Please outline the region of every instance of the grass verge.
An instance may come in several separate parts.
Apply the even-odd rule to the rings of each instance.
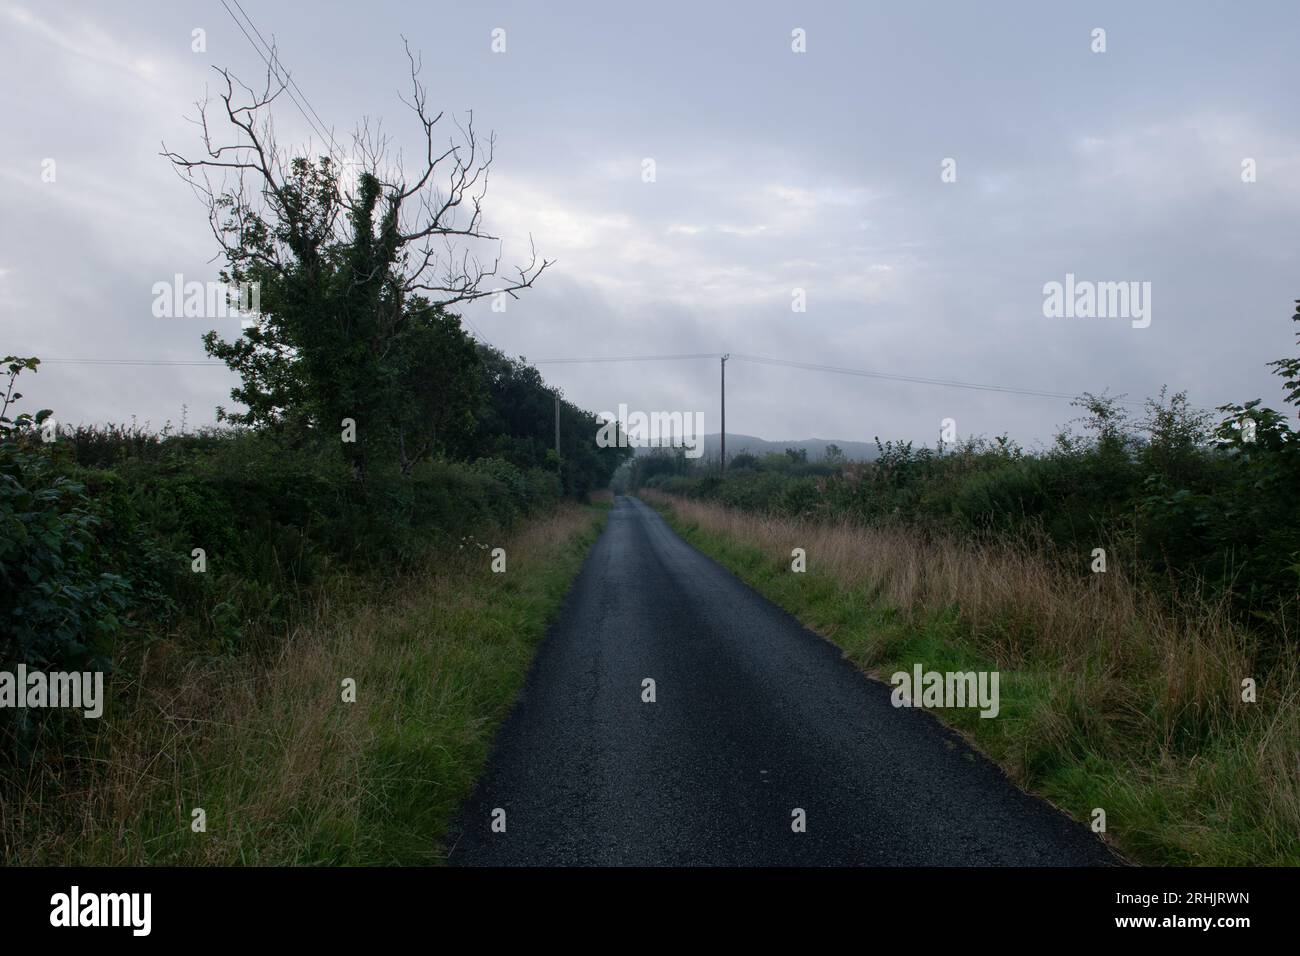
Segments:
[[[310,619],[281,641],[275,654],[197,658],[177,642],[162,640],[148,646],[131,679],[115,682],[105,716],[84,737],[78,754],[40,761],[26,777],[7,779],[0,809],[1,858],[8,864],[125,865],[344,865],[435,864],[443,859],[439,840],[486,759],[496,729],[516,696],[538,643],[605,519],[605,506],[564,505],[503,541],[474,546],[380,594],[368,594],[357,580],[340,579],[315,603]],[[491,546],[506,549],[506,573],[491,572]],[[355,680],[355,703],[344,702],[344,681]],[[196,809],[206,814],[206,832],[194,832]]]
[[[1002,766],[1016,782],[1052,801],[1079,820],[1091,823],[1094,807],[1106,810],[1106,838],[1134,862],[1159,865],[1300,865],[1300,678],[1293,656],[1263,672],[1251,639],[1215,608],[1191,607],[1170,611],[1115,570],[1085,580],[1067,572],[1034,547],[923,536],[904,528],[881,528],[775,519],[646,490],[643,494],[687,540],[836,644],[856,665],[882,679],[918,663],[933,671],[999,670],[1001,676],[999,717],[982,720],[974,709],[932,711]],[[806,549],[807,572],[791,573],[791,550]],[[1256,681],[1256,702],[1243,702],[1243,679]]]

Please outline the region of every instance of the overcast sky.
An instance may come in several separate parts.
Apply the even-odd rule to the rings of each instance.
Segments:
[[[240,2],[342,143],[360,117],[383,118],[386,132],[417,156],[419,130],[399,100],[408,82],[401,35],[422,53],[431,106],[454,113],[472,109],[478,126],[500,137],[486,204],[487,226],[504,238],[504,262],[527,258],[527,234],[556,265],[503,314],[480,302],[463,311],[488,342],[529,359],[728,351],[897,374],[1060,392],[1109,389],[1140,400],[1166,383],[1205,406],[1260,397],[1279,408],[1282,392],[1264,363],[1295,352],[1292,300],[1300,296],[1300,109],[1297,85],[1297,3],[562,3]],[[266,68],[219,1],[0,3],[0,211],[0,350],[50,359],[201,360],[206,320],[152,317],[154,282],[217,277],[204,209],[159,155],[160,145],[195,153],[194,100],[215,89],[213,65],[259,81]],[[933,443],[941,418],[954,418],[960,436],[1007,433],[1031,446],[1077,413],[1056,399],[850,377],[736,361],[728,365],[728,430],[772,439],[905,437]],[[223,367],[47,365],[26,386],[29,407],[53,407],[61,421],[178,420],[186,403],[191,425],[210,422],[233,382]],[[541,366],[546,378],[587,409],[703,410],[708,431],[717,430],[718,361]],[[1044,317],[1044,285],[1070,275],[1098,282],[1150,282],[1150,320]],[[274,113],[282,145],[322,144],[283,97]],[[805,289],[807,312],[792,311],[793,289]],[[806,53],[792,51],[793,30],[806,31]],[[206,52],[192,51],[194,29],[205,30]],[[1243,160],[1254,159],[1256,182],[1243,182]],[[491,51],[496,28],[505,30],[505,53]],[[1093,52],[1095,28],[1105,29],[1105,53]],[[643,159],[654,159],[655,182],[643,182]],[[946,158],[955,160],[956,182],[941,177]]]

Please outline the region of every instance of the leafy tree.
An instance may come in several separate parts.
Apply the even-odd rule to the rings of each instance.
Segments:
[[[1143,426],[1150,439],[1139,454],[1147,471],[1169,482],[1185,485],[1203,476],[1208,459],[1204,454],[1211,431],[1211,415],[1190,405],[1186,391],[1180,391],[1167,398],[1167,387],[1162,387],[1158,398],[1147,400]]]
[[[535,367],[528,365],[522,358],[514,359],[489,346],[478,346],[488,401],[478,420],[473,444],[480,454],[503,458],[521,468],[542,467],[561,473],[566,493],[579,496],[608,483],[618,466],[632,455],[631,448],[598,447],[595,440],[600,424],[595,416],[564,400],[555,389],[547,385]],[[557,461],[554,450],[554,422],[557,397],[560,405],[561,454]]]
[[[497,240],[482,228],[482,205],[496,138],[478,139],[471,114],[445,148],[434,143],[442,113],[430,114],[416,59],[407,48],[413,96],[408,103],[421,127],[424,149],[418,170],[409,178],[389,160],[387,139],[362,126],[353,135],[356,186],[348,184],[335,156],[288,156],[276,143],[268,112],[287,82],[270,69],[261,95],[238,83],[227,69],[217,69],[226,87],[219,100],[233,140],[216,146],[208,122],[209,102],[200,103],[198,120],[206,155],[193,160],[165,148],[163,154],[206,202],[211,227],[227,263],[220,277],[230,284],[252,283],[259,291],[259,317],[243,339],[228,343],[209,331],[204,340],[206,349],[242,376],[231,396],[248,408],[240,414],[218,410],[224,419],[251,425],[299,425],[334,432],[346,418],[356,422],[356,440],[341,447],[358,478],[376,453],[398,457],[405,468],[437,445],[433,432],[409,433],[419,411],[447,393],[457,396],[439,428],[451,427],[453,441],[469,403],[463,380],[425,390],[412,406],[400,404],[412,396],[399,387],[421,371],[443,373],[470,354],[440,317],[449,305],[499,293],[513,295],[532,285],[550,263],[533,257],[513,278],[496,285],[500,254],[488,265],[474,253],[480,242]]]
[[[467,457],[472,453],[477,422],[487,394],[481,359],[475,343],[462,331],[458,318],[418,296],[409,305],[410,321],[395,342],[388,419],[396,433],[399,462],[404,473],[436,450],[453,457]]]

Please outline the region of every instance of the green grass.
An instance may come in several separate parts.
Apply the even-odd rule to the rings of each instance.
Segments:
[[[546,554],[502,575],[481,575],[467,579],[465,601],[454,608],[426,605],[407,621],[400,636],[412,652],[402,658],[402,698],[385,703],[376,716],[379,731],[369,754],[367,774],[373,783],[360,809],[358,828],[365,836],[364,849],[354,861],[400,865],[436,862],[443,852],[437,846],[457,809],[483,768],[497,729],[518,694],[539,641],[567,591],[604,520],[604,513],[575,538],[549,547]],[[439,641],[419,641],[421,631],[442,635]],[[432,686],[424,675],[437,672],[438,683]]]
[[[507,548],[507,573],[491,573],[489,552],[472,548],[380,592],[368,592],[354,579],[332,581],[307,624],[288,637],[271,657],[216,655],[197,661],[182,642],[159,641],[138,680],[115,687],[104,718],[79,743],[84,755],[39,763],[30,779],[8,781],[0,809],[1,860],[13,865],[437,865],[445,856],[441,843],[452,817],[482,769],[497,729],[518,694],[536,649],[606,518],[607,506],[566,506],[489,545]],[[191,831],[191,810],[206,810],[207,832]],[[342,701],[343,679],[356,680],[356,703]]]

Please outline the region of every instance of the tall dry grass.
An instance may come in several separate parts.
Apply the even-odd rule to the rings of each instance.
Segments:
[[[1284,857],[1295,852],[1300,830],[1300,678],[1294,657],[1262,672],[1253,638],[1230,620],[1223,606],[1190,602],[1174,608],[1138,585],[1112,555],[1107,573],[1072,571],[1042,543],[963,539],[897,527],[773,518],[647,490],[640,494],[651,504],[669,507],[679,525],[761,551],[770,571],[788,571],[792,547],[806,549],[809,579],[831,579],[841,596],[861,595],[896,614],[906,628],[940,635],[965,654],[990,661],[1007,675],[1021,674],[1032,698],[1015,732],[996,732],[997,757],[1014,777],[1030,786],[1072,761],[1080,768],[1098,760],[1123,768],[1125,799],[1181,799],[1193,806],[1198,817],[1178,839],[1193,858],[1203,846],[1218,846],[1214,834],[1195,831],[1246,816],[1268,830],[1265,843]],[[897,663],[899,628],[870,628],[850,654],[864,668]],[[1244,678],[1258,682],[1257,703],[1242,701]]]
[[[49,753],[26,773],[9,779],[0,803],[0,859],[13,864],[257,864],[436,861],[436,831],[477,771],[472,762],[487,749],[494,720],[513,697],[546,610],[543,599],[516,581],[552,571],[560,551],[593,526],[592,510],[565,504],[553,516],[532,522],[506,541],[511,584],[485,572],[488,559],[477,552],[435,564],[380,594],[359,593],[355,583],[339,580],[319,594],[308,619],[288,635],[263,635],[273,653],[197,657],[183,639],[164,639],[146,646],[129,679],[116,679],[105,717],[82,740],[79,755]],[[386,846],[388,831],[406,828],[410,851]],[[207,811],[207,833],[192,832],[192,810]],[[342,680],[356,679],[356,703],[342,703]],[[520,596],[495,602],[491,588],[508,586]],[[406,802],[421,809],[409,822],[400,819]]]

